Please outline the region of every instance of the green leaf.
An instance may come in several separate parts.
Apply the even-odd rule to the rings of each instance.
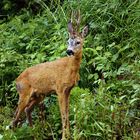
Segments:
[[[104,48],[101,46],[97,46],[96,49],[98,51],[102,50]]]
[[[129,101],[129,103],[130,105],[135,103],[136,101],[140,100],[139,98],[135,98]]]
[[[89,74],[88,77],[89,80],[93,78],[94,75],[93,74]]]

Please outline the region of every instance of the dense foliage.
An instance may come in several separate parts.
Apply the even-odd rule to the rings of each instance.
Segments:
[[[32,129],[28,127],[26,122],[24,122],[22,127],[18,128],[14,131],[8,129],[8,126],[11,121],[18,99],[18,95],[15,88],[14,80],[25,68],[46,61],[52,61],[61,57],[65,56],[66,44],[68,37],[67,28],[67,23],[70,17],[71,10],[78,9],[80,8],[82,17],[81,28],[88,23],[90,26],[90,31],[84,43],[83,58],[81,66],[80,75],[81,79],[79,83],[79,88],[77,87],[72,90],[70,101],[70,111],[71,139],[78,140],[83,140],[87,139],[91,140],[95,139],[100,140],[138,140],[140,136],[140,53],[139,49],[140,37],[140,0],[106,0],[92,0],[70,1],[66,0],[62,1],[58,0],[48,1],[42,0],[22,1],[24,5],[19,4],[16,0],[2,0],[0,12],[3,14],[0,21],[0,86],[0,139],[8,140],[27,139],[35,139],[39,140],[46,139],[51,140],[49,139],[58,140],[61,136],[61,123],[59,110],[56,95],[45,99],[45,114],[46,118],[42,128],[38,115],[39,110],[36,107],[33,116],[35,125]]]

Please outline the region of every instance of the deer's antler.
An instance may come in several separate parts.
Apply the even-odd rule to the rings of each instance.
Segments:
[[[77,29],[79,29],[80,25],[81,18],[80,15],[80,8],[76,13],[76,20],[75,18],[76,22]]]
[[[72,10],[71,12],[71,16],[69,24],[71,21],[71,25],[70,26],[74,25],[74,30],[72,31],[78,31],[80,26],[81,17],[80,16],[80,10],[75,11],[77,10]]]

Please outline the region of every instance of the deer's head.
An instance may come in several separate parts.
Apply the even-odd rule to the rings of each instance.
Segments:
[[[78,32],[78,30],[80,22],[80,16],[79,14],[77,21],[76,19],[76,24],[77,22],[75,29],[71,20],[68,24],[68,30],[69,34],[68,45],[67,51],[66,51],[68,55],[73,55],[77,54],[82,51],[83,44],[84,38],[87,34],[89,29],[88,30],[88,25],[87,25],[83,28],[82,32]]]

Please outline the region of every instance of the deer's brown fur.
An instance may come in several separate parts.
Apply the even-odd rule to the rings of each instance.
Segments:
[[[74,55],[72,56],[61,58],[55,61],[42,63],[31,67],[22,72],[16,80],[17,91],[19,92],[19,100],[17,109],[15,114],[15,118],[12,123],[13,126],[16,126],[19,120],[20,114],[24,111],[25,111],[27,118],[29,122],[30,126],[32,126],[32,121],[31,112],[35,104],[40,104],[38,103],[42,102],[45,97],[46,96],[54,92],[58,95],[58,98],[60,109],[62,121],[62,128],[63,132],[62,139],[68,139],[69,135],[69,97],[71,89],[73,88],[79,79],[79,70],[82,57],[83,38],[84,36],[85,31],[84,29],[82,34],[73,31],[72,23],[69,23],[68,29],[69,27],[70,38],[74,40],[78,39],[79,42],[80,40],[79,48],[71,51],[73,51]]]

